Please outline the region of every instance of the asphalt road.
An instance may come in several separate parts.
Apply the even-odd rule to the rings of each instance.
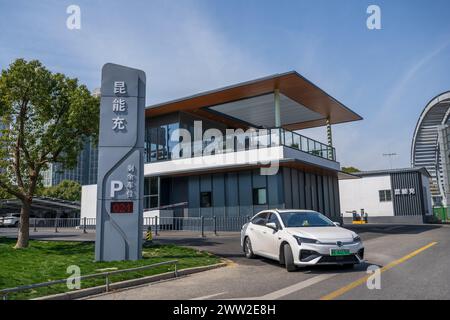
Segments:
[[[397,225],[377,225],[355,225],[349,227],[359,233],[364,242],[366,250],[366,263],[349,270],[338,267],[323,266],[300,269],[293,273],[288,273],[278,263],[265,259],[246,259],[241,252],[238,233],[223,233],[216,236],[209,234],[207,238],[201,238],[198,233],[178,232],[164,232],[154,240],[163,243],[173,243],[211,252],[230,260],[229,266],[188,276],[174,280],[161,282],[92,297],[92,299],[282,299],[450,299],[450,226],[424,225],[415,226]],[[31,233],[32,238],[51,240],[93,241],[96,233],[90,229],[86,235],[79,231],[61,229],[57,234],[50,229],[46,231],[42,229]],[[380,289],[368,289],[366,282],[369,275],[366,271],[370,265],[380,266]],[[0,228],[0,236],[16,236],[16,230]]]
[[[361,235],[366,247],[366,263],[349,270],[330,266],[305,268],[289,274],[278,263],[265,259],[246,260],[240,251],[238,234],[234,234],[204,239],[197,237],[186,238],[164,237],[157,240],[163,243],[175,243],[190,246],[218,254],[232,261],[229,266],[173,280],[146,285],[126,290],[95,296],[90,299],[247,299],[400,299],[450,299],[450,235],[450,226],[431,226],[368,225],[350,227]],[[371,265],[378,266],[380,275],[380,289],[369,289],[367,285],[367,268]]]

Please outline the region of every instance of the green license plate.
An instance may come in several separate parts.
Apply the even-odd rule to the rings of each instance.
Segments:
[[[333,256],[342,256],[349,255],[350,253],[349,249],[331,249],[330,251],[330,255]]]

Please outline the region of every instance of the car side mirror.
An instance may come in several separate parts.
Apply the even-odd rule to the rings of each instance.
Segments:
[[[338,222],[333,222],[335,226],[339,226],[338,227],[342,225]]]
[[[271,222],[267,223],[266,222],[266,227],[270,228],[276,231],[278,230],[278,228],[276,224],[277,223]]]

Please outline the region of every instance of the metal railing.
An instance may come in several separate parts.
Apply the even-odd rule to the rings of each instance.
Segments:
[[[286,129],[282,128],[271,128],[269,129],[264,129],[250,133],[227,135],[223,135],[223,148],[222,153],[226,153],[279,146],[284,146],[296,149],[300,151],[308,153],[312,155],[330,160],[336,161],[336,155],[335,148],[326,144]],[[169,144],[165,145],[148,144],[145,151],[147,163],[168,160],[172,160],[172,151],[169,147]],[[191,141],[191,148],[192,152],[191,157],[196,157],[204,155],[204,151],[206,147],[212,141]],[[201,152],[195,153],[197,146],[200,146]],[[227,144],[228,140],[232,142],[232,149]],[[178,139],[174,142],[178,143]],[[157,150],[151,148],[158,148]]]
[[[144,229],[150,229],[157,236],[159,232],[166,231],[185,231],[198,232],[203,235],[207,232],[211,232],[215,234],[219,232],[233,232],[240,231],[243,225],[249,221],[250,216],[236,216],[232,217],[218,216],[205,216],[191,217],[169,216],[156,216],[152,217],[143,217],[143,225]],[[87,233],[91,230],[95,231],[96,225],[96,218],[85,218],[42,218],[30,219],[30,230],[34,232],[38,232],[42,230],[56,233],[72,229]],[[172,214],[176,211],[170,211]]]
[[[212,232],[215,234],[220,231],[240,231],[243,225],[249,221],[250,216],[224,217],[218,217],[214,216],[210,217],[201,216],[199,217],[148,217],[144,218],[144,227],[150,228],[157,236],[160,231],[191,231],[200,232],[203,237],[206,232]]]
[[[79,281],[92,278],[105,277],[105,291],[109,293],[111,284],[110,277],[117,274],[130,272],[134,272],[141,271],[165,265],[174,265],[174,277],[178,277],[178,260],[171,260],[144,266],[119,270],[110,271],[106,272],[76,277],[71,278],[71,281]],[[7,300],[9,294],[22,291],[51,286],[59,284],[67,283],[67,279],[61,279],[57,280],[34,284],[21,286],[10,288],[0,290],[0,294],[3,300]]]

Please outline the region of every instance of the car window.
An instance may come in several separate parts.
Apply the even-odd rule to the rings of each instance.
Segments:
[[[262,212],[254,217],[251,221],[253,224],[260,225],[265,225],[267,220],[268,214],[267,212]]]
[[[280,215],[283,222],[286,227],[328,227],[328,226],[333,227],[335,226],[333,222],[323,215],[317,212],[312,211],[308,211],[300,212],[292,211],[294,212],[281,212]]]
[[[269,223],[273,222],[274,223],[276,224],[278,228],[281,228],[281,224],[276,214],[275,213],[271,213],[267,221]]]

